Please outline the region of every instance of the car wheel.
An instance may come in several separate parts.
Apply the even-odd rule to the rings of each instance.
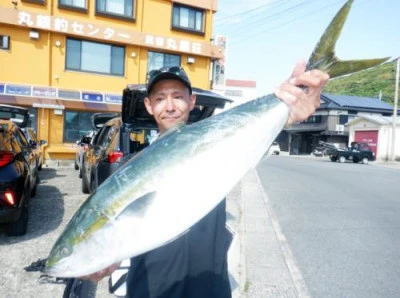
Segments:
[[[80,168],[79,173],[79,178],[82,178],[82,170]]]
[[[7,225],[6,234],[9,236],[20,236],[25,235],[27,231],[28,217],[28,203],[26,202],[22,209],[21,214],[17,221],[10,223]],[[26,194],[25,199],[27,199],[27,195]]]
[[[340,163],[344,163],[346,160],[345,156],[340,156],[338,159]]]
[[[89,194],[90,192],[89,185],[88,187],[88,182],[86,178],[86,176],[82,176],[82,192],[85,194]]]
[[[362,161],[362,164],[368,164],[369,163],[369,159],[367,157],[363,157],[361,161]]]
[[[79,169],[79,166],[75,157],[74,165],[74,169],[77,170]]]

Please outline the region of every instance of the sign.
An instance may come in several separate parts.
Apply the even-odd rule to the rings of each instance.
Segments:
[[[12,95],[16,95],[31,96],[31,86],[18,85],[14,85],[8,84],[7,83],[5,93],[8,94]]]
[[[0,94],[3,94],[5,90],[5,84],[0,84]]]
[[[81,95],[79,91],[69,90],[62,89],[58,89],[58,92],[57,97],[62,99],[66,99],[79,100],[81,99]]]
[[[81,99],[85,101],[96,102],[103,102],[103,95],[99,93],[94,93],[82,92],[82,96]]]
[[[111,26],[112,22],[106,24],[86,22],[71,18],[60,16],[53,16],[46,14],[12,8],[1,7],[0,12],[0,23],[4,23],[19,26],[25,28],[32,28],[45,31],[60,33],[64,35],[71,35],[100,40],[105,41],[122,43],[128,45],[135,45],[174,51],[183,53],[199,55],[218,59],[223,58],[222,50],[215,45],[211,45],[208,40],[204,41],[195,41],[185,38],[180,38],[168,36],[155,35],[143,32],[139,32],[134,30]]]
[[[121,104],[122,102],[122,97],[121,95],[105,94],[105,102],[108,103],[117,103]]]
[[[33,86],[32,90],[32,94],[33,96],[44,97],[48,97],[52,98],[56,97],[56,88],[48,87],[37,87]]]

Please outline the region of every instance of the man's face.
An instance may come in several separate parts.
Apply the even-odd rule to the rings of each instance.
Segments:
[[[151,93],[144,101],[147,111],[152,115],[153,115],[158,126],[160,133],[163,133],[174,126],[180,123],[185,123],[188,119],[190,111],[194,108],[196,97],[194,94],[190,95],[188,88],[181,82],[176,80],[167,79],[157,82],[152,88]]]

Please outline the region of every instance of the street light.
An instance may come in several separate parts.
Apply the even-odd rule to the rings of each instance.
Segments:
[[[395,162],[395,156],[396,138],[396,132],[397,112],[398,100],[399,82],[399,78],[400,70],[399,72],[400,66],[400,57],[398,57],[397,60],[396,80],[395,83],[395,93],[394,104],[392,120],[392,147],[390,160]]]

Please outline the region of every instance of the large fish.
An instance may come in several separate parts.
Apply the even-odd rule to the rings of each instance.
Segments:
[[[246,103],[197,123],[177,128],[161,137],[150,146],[134,157],[104,182],[83,204],[72,218],[52,249],[46,263],[45,273],[58,277],[77,277],[90,274],[120,261],[143,253],[163,245],[174,239],[186,231],[219,203],[245,174],[248,170],[256,166],[287,121],[289,113],[288,106],[272,94]],[[339,61],[334,54],[334,48],[353,1],[347,1],[335,17],[317,45],[308,63],[308,69],[322,69],[334,77],[369,68],[384,62],[389,58],[357,61]]]

